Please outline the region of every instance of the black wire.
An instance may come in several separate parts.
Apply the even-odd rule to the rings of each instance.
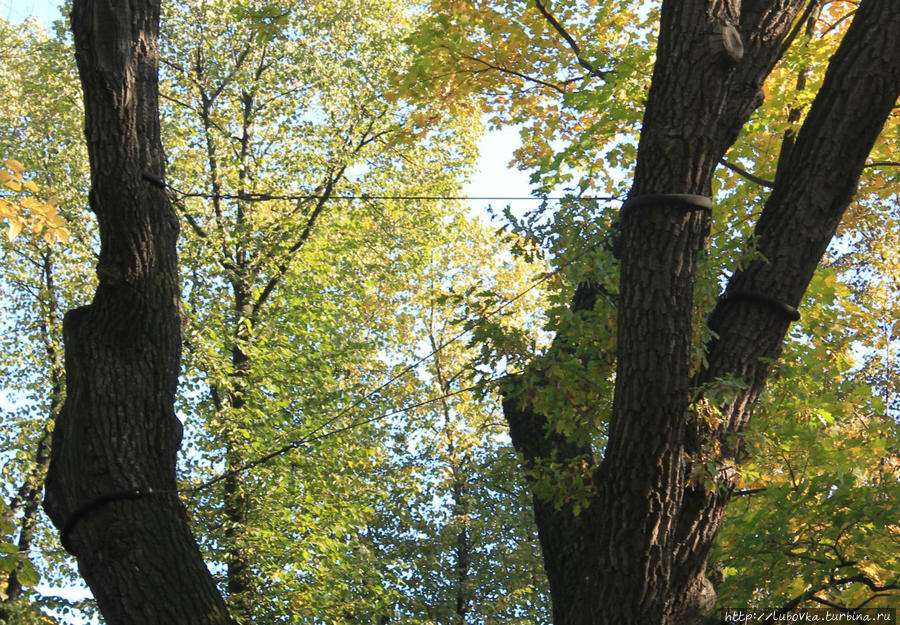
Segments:
[[[604,202],[624,200],[615,196],[449,196],[427,195],[340,195],[306,194],[252,193],[222,194],[218,193],[184,192],[165,182],[157,176],[144,171],[141,176],[149,182],[161,188],[167,188],[182,199],[188,198],[236,200],[251,202],[256,202],[280,200],[294,201],[311,200],[344,200],[355,201],[378,200],[387,201],[391,200],[418,201],[592,201]]]
[[[305,195],[254,193],[222,194],[194,193],[175,192],[183,198],[221,199],[254,202],[281,200],[297,201],[304,200],[378,200],[387,201],[392,200],[423,201],[568,201],[622,201],[620,197],[609,196],[442,196],[410,195],[385,196],[377,195],[334,195],[328,196],[311,194]]]

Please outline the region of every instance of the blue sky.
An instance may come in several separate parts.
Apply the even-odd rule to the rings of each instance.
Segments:
[[[60,14],[57,8],[58,4],[57,0],[0,0],[0,16],[9,21],[23,21],[27,16],[32,15],[38,18],[45,26],[49,27],[53,20],[59,18]]]

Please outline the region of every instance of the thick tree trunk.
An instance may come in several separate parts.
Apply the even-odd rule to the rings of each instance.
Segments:
[[[55,430],[44,506],[56,526],[61,528],[66,547],[77,557],[81,573],[92,589],[107,624],[230,623],[221,597],[191,534],[185,511],[176,491],[175,461],[182,430],[172,408],[180,366],[182,327],[176,251],[178,221],[158,180],[164,177],[164,159],[159,132],[157,86],[159,1],[75,0],[72,21],[85,104],[85,129],[92,171],[91,207],[98,219],[101,242],[97,291],[91,305],[67,313],[64,324],[68,394]]]
[[[761,99],[760,87],[780,55],[791,26],[805,2],[797,0],[730,0],[715,2],[671,0],[663,3],[659,50],[642,131],[633,189],[621,217],[621,265],[615,398],[604,459],[596,465],[592,448],[557,435],[548,419],[520,401],[521,378],[506,386],[504,407],[514,443],[528,466],[548,457],[558,461],[580,459],[590,467],[591,506],[582,513],[535,498],[535,511],[553,600],[555,625],[687,625],[700,622],[715,604],[715,593],[705,574],[705,563],[733,486],[727,473],[721,474],[719,488],[709,492],[688,482],[691,459],[715,436],[723,443],[746,426],[749,406],[760,393],[768,371],[764,363],[777,356],[790,322],[790,306],[797,306],[854,192],[865,160],[900,91],[900,5],[894,0],[864,0],[842,44],[757,226],[757,239],[765,259],[736,274],[709,323],[719,337],[710,347],[709,368],[693,381],[689,373],[695,263],[711,218],[700,197],[674,197],[670,194],[710,195],[713,171]],[[746,381],[749,390],[724,409],[731,419],[720,432],[705,431],[691,408],[692,396],[703,382],[725,377]],[[738,34],[743,44],[716,49],[717,34],[732,42]],[[733,461],[733,451],[718,461]],[[553,348],[566,349],[564,339]]]

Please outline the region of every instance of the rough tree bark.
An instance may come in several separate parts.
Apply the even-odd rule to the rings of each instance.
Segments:
[[[720,473],[719,488],[710,492],[689,483],[691,459],[714,437],[722,444],[721,467],[736,460],[739,450],[727,442],[748,425],[748,409],[763,388],[770,360],[777,357],[791,320],[786,306],[796,308],[854,193],[864,162],[900,93],[900,4],[894,0],[864,0],[828,71],[822,87],[780,173],[755,230],[763,260],[735,273],[708,323],[718,337],[709,347],[708,367],[691,380],[692,301],[696,258],[709,227],[710,215],[697,197],[671,197],[674,193],[710,197],[713,171],[762,98],[761,85],[784,49],[806,0],[670,0],[663,2],[657,59],[644,118],[632,190],[621,216],[616,387],[607,447],[599,463],[591,447],[556,434],[548,418],[521,401],[523,377],[507,381],[504,408],[514,444],[530,467],[541,459],[581,460],[590,468],[591,505],[579,514],[536,497],[533,502],[551,590],[555,625],[687,625],[701,622],[715,604],[715,592],[705,574],[706,559],[735,483],[727,471]],[[748,388],[721,410],[729,419],[715,432],[690,407],[698,388],[718,378],[743,380]],[[565,350],[565,340],[553,347]]]
[[[63,536],[108,623],[222,624],[230,622],[224,603],[192,537],[185,512],[176,492],[175,461],[182,430],[172,407],[180,366],[182,327],[176,249],[179,224],[160,181],[164,178],[164,156],[160,141],[157,90],[159,1],[152,0],[76,0],[73,5],[72,25],[85,102],[85,126],[92,176],[90,203],[99,223],[101,246],[96,293],[91,305],[68,312],[64,321],[68,394],[54,432],[50,465],[46,485],[45,508]]]

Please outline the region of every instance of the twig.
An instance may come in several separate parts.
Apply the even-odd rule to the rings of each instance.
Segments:
[[[774,188],[774,182],[762,178],[751,173],[739,166],[723,158],[719,161],[724,166],[738,174],[742,177],[754,183],[767,188]]]
[[[597,69],[590,61],[583,57],[580,47],[573,37],[546,7],[542,3],[540,0],[535,0],[535,4],[538,10],[550,24],[565,40],[574,54],[580,65],[592,75],[605,80],[607,76],[610,72]]]

